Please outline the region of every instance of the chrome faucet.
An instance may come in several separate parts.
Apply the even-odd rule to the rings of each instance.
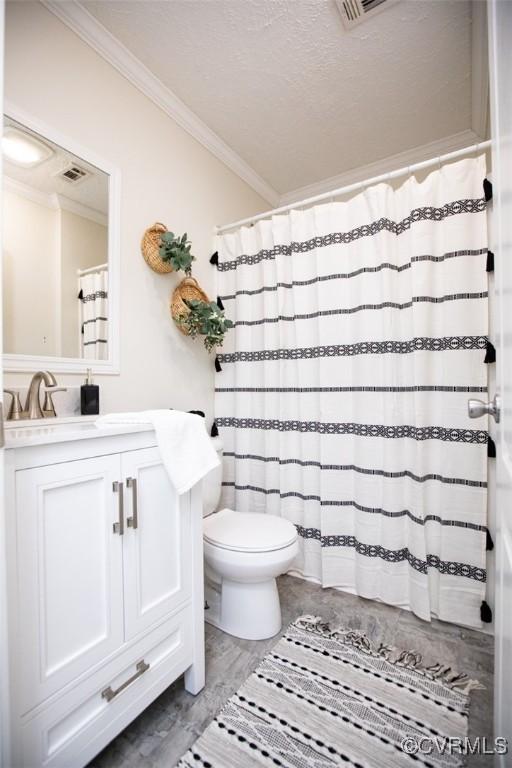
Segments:
[[[43,380],[46,386],[52,388],[57,386],[57,381],[51,372],[47,371],[39,371],[33,375],[28,392],[24,411],[26,419],[40,419],[44,417],[43,411],[41,407],[40,396],[40,387]]]

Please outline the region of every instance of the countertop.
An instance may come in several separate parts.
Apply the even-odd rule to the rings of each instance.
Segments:
[[[99,427],[95,426],[96,416],[77,416],[65,418],[44,419],[29,421],[5,422],[5,449],[14,449],[81,440],[152,431],[152,425],[114,425]]]

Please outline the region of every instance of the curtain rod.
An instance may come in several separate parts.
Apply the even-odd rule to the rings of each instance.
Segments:
[[[108,264],[102,264],[90,268],[84,269],[78,269],[76,273],[80,276],[84,276],[84,275],[96,272],[104,271],[108,269]]]
[[[284,206],[226,225],[214,228],[215,234],[221,234],[231,229],[237,228],[247,224],[251,224],[274,215],[287,212],[295,208],[300,208],[347,193],[356,191],[368,186],[387,181],[452,160],[460,158],[478,151],[490,149],[492,143],[491,139],[443,155],[389,172],[327,192]]]

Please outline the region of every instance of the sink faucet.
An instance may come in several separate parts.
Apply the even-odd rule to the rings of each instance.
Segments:
[[[40,396],[40,390],[41,382],[44,380],[46,387],[57,387],[57,381],[51,372],[47,371],[39,371],[33,375],[30,385],[25,405],[26,419],[41,419],[44,415],[41,407]]]

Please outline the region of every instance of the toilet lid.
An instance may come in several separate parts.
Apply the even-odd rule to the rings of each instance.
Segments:
[[[297,537],[295,526],[289,521],[277,516],[263,513],[244,513],[231,510],[226,508],[205,518],[203,528],[205,541],[222,548],[250,552],[264,552],[281,549],[293,543]]]

